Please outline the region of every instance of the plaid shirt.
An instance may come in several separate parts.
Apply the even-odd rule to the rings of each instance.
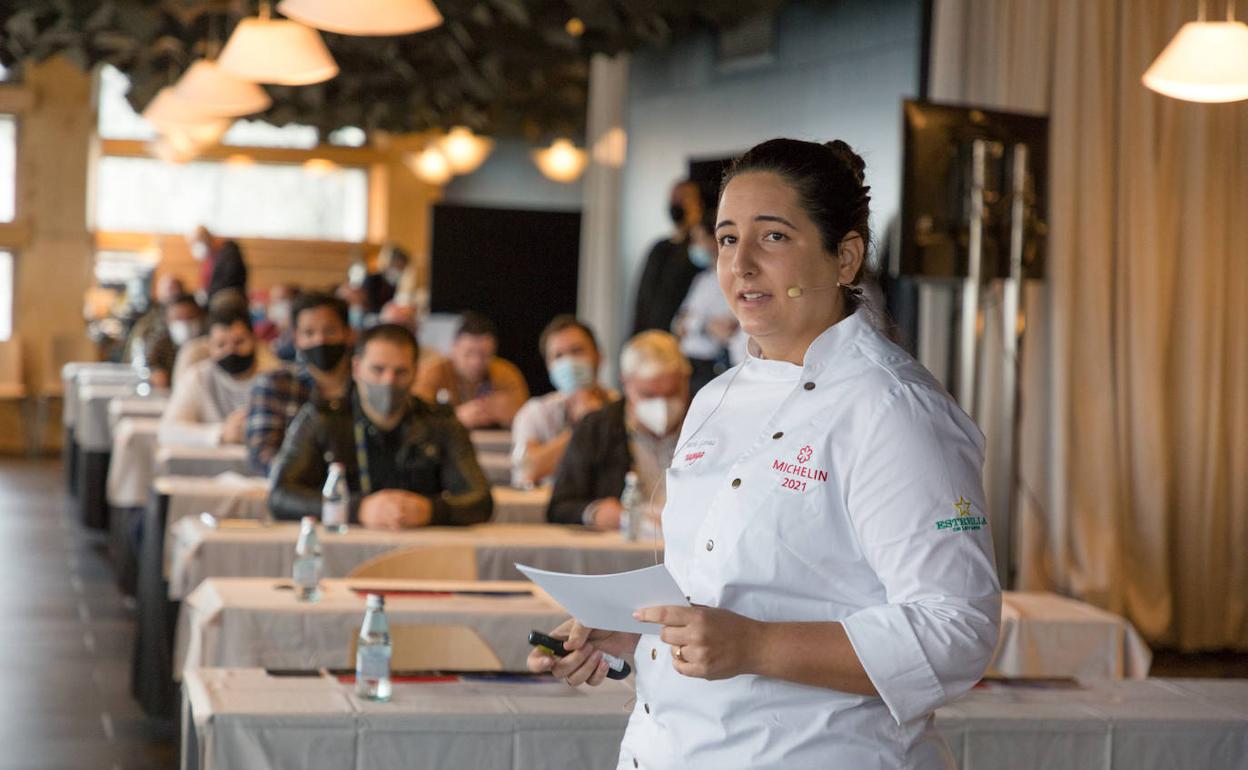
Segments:
[[[251,467],[267,476],[272,462],[280,449],[288,426],[303,405],[314,397],[316,392],[315,381],[302,365],[284,367],[258,376],[250,392],[246,428],[246,441]]]

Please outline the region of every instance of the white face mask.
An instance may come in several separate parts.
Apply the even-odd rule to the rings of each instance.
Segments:
[[[638,401],[633,404],[633,414],[640,424],[653,434],[657,436],[663,436],[667,434],[670,428],[682,418],[685,406],[682,398],[674,397],[670,398],[651,398]]]
[[[199,326],[198,322],[192,321],[180,321],[176,320],[169,323],[169,332],[171,340],[178,346],[199,335]]]
[[[193,258],[197,261],[201,261],[208,257],[209,253],[209,246],[205,242],[197,240],[190,245],[190,251]]]

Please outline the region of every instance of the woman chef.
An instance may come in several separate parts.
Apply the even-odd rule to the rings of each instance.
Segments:
[[[933,725],[932,710],[970,689],[986,669],[996,641],[1001,600],[981,486],[983,436],[928,372],[874,328],[856,290],[870,236],[863,161],[841,140],[824,145],[779,138],[756,146],[739,158],[725,176],[716,224],[718,280],[735,316],[751,339],[748,359],[705,386],[691,405],[671,467],[662,519],[667,567],[693,605],[643,608],[637,618],[664,626],[658,636],[589,630],[572,620],[554,631],[572,653],[558,660],[535,649],[529,665],[575,684],[600,684],[607,670],[600,653],[635,654],[637,699],[620,751],[619,768],[952,768],[953,760]]]

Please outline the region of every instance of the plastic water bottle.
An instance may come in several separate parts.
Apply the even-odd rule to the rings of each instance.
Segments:
[[[620,499],[621,503],[620,530],[622,535],[626,540],[635,541],[639,538],[642,519],[643,515],[641,510],[642,496],[638,484],[637,474],[631,471],[626,474],[625,481],[625,487]]]
[[[323,567],[323,560],[321,546],[316,531],[316,518],[311,516],[307,516],[302,519],[301,528],[296,547],[296,554],[293,566],[293,577],[296,599],[300,601],[313,602],[320,598],[320,583]]]
[[[348,518],[348,491],[346,479],[345,466],[340,462],[332,462],[329,466],[328,475],[322,491],[323,496],[322,507],[322,523],[326,530],[335,533],[342,533],[346,531]]]
[[[368,594],[365,614],[357,642],[356,665],[356,693],[359,697],[376,701],[388,701],[391,697],[391,664],[392,648],[388,625],[384,610],[384,597],[377,594]]]

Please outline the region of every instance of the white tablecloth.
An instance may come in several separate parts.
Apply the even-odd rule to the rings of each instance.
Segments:
[[[1122,617],[1087,604],[1048,593],[1028,592],[1004,592],[1001,628],[997,650],[989,672],[1010,677],[1076,677],[1082,679],[1147,678],[1152,656],[1150,649],[1133,626]]]
[[[477,680],[445,682],[396,683],[391,703],[372,703],[355,698],[350,685],[329,677],[273,677],[258,669],[203,669],[188,671],[184,685],[183,770],[267,770],[286,767],[307,770],[397,770],[401,768],[445,768],[449,770],[543,770],[571,768],[614,768],[633,693],[629,684],[609,681],[601,687],[573,689],[553,680],[493,682]]]
[[[109,465],[107,491],[108,504],[116,508],[132,508],[146,505],[152,481],[160,419],[149,417],[125,417],[116,423],[113,431],[111,460]]]
[[[547,630],[565,621],[567,614],[532,583],[516,581],[491,582],[383,580],[377,579],[323,580],[321,598],[315,603],[295,601],[290,581],[267,578],[214,578],[202,582],[183,602],[178,626],[174,672],[203,667],[249,667],[281,669],[350,668],[350,638],[358,630],[365,611],[364,589],[386,592],[386,614],[391,625],[446,624],[472,627],[508,671],[524,671],[530,649],[526,636],[531,629]]]
[[[596,532],[564,525],[531,525],[486,524],[469,527],[436,527],[396,532],[383,532],[354,527],[344,534],[322,533],[325,577],[344,577],[355,567],[374,556],[402,547],[446,544],[475,546],[479,580],[515,580],[523,578],[513,565],[517,562],[549,570],[587,574],[613,573],[647,567],[662,559],[662,546],[649,541],[627,542],[616,532]],[[208,577],[285,577],[291,574],[298,524],[284,523],[268,527],[211,529],[196,518],[185,518],[167,528],[165,559],[170,599],[180,600]]]
[[[224,445],[216,447],[199,447],[160,445],[156,452],[156,475],[193,476],[216,476],[222,473],[231,472],[243,475],[253,475],[249,465],[246,446],[240,445]]]
[[[138,375],[130,365],[105,362],[71,362],[64,365],[61,371],[64,403],[62,421],[67,428],[76,424],[79,405],[78,389],[80,384],[126,384],[137,385],[139,381]]]
[[[85,384],[80,380],[77,390],[77,421],[74,427],[76,441],[84,451],[95,452],[110,452],[112,443],[111,428],[109,420],[109,404],[114,398],[132,396],[135,392],[135,386],[130,383]]]
[[[488,481],[493,485],[506,485],[511,483],[512,463],[509,454],[494,452],[486,452],[478,451],[477,456],[478,461]]]
[[[219,518],[239,518],[262,519],[267,516],[268,481],[260,477],[244,477],[233,474],[226,477],[160,476],[153,483],[153,489],[169,498],[167,527],[187,516],[196,516],[205,511]],[[494,501],[493,523],[544,523],[546,509],[550,495],[550,488],[523,490],[496,485],[492,490]]]
[[[109,424],[115,429],[120,420],[129,417],[159,418],[162,414],[169,401],[169,395],[160,392],[160,395],[115,397],[108,403],[108,416]]]
[[[1022,770],[1058,768],[1093,770],[1244,770],[1248,767],[1248,680],[1149,680],[1088,681],[1083,689],[1032,689],[998,686],[977,689],[937,712],[936,724],[952,748],[962,770]]]
[[[511,430],[499,429],[492,430],[474,430],[470,432],[471,440],[477,453],[492,453],[511,454]]]

